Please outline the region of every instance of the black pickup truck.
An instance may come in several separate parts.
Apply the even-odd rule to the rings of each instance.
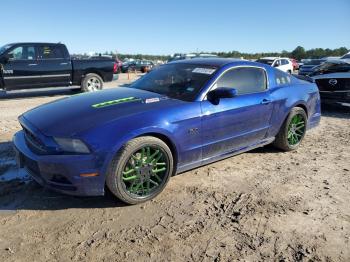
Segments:
[[[72,60],[65,45],[60,43],[14,43],[0,47],[0,89],[7,91],[14,90],[33,88],[64,87],[80,88],[85,92],[95,91],[103,88],[103,82],[113,81],[113,75],[117,69],[115,61],[111,59],[80,59]]]

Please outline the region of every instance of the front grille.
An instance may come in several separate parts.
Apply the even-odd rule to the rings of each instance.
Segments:
[[[46,148],[44,144],[40,139],[27,129],[24,127],[23,126],[23,130],[25,134],[25,139],[27,143],[28,146],[35,152],[41,154],[46,152]]]
[[[328,78],[326,79],[316,79],[316,83],[320,91],[326,91],[330,92],[337,91],[344,91],[349,90],[350,92],[350,78]]]
[[[37,162],[29,158],[24,156],[23,159],[24,165],[30,172],[40,176],[40,170],[38,165]]]

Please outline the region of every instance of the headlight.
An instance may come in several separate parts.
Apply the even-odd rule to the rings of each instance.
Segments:
[[[85,153],[90,153],[90,151],[86,145],[82,141],[78,139],[60,138],[53,138],[63,151],[73,153],[82,153],[87,154]]]

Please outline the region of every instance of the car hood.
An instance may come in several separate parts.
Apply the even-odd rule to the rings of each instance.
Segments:
[[[179,100],[173,99],[154,93],[142,90],[131,88],[120,88],[113,89],[77,95],[57,100],[53,102],[35,108],[23,114],[22,116],[45,135],[48,136],[71,137],[83,131],[96,127],[105,123],[136,114],[151,110],[163,110],[172,105],[185,102]]]

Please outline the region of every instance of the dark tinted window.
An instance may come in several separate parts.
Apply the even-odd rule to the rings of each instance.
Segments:
[[[64,55],[63,51],[61,47],[57,45],[51,46],[53,45],[48,45],[46,46],[40,46],[39,50],[40,58],[43,59],[63,59],[64,57]]]
[[[336,61],[332,62],[332,61],[325,62],[322,64],[314,68],[312,75],[315,75],[327,73],[344,72],[350,72],[350,63],[344,62],[340,62],[343,60],[338,60],[340,61]]]
[[[280,60],[282,61],[282,65],[286,65],[289,64],[288,60],[284,59]]]
[[[350,59],[350,54],[347,54],[342,57],[340,58],[345,59]]]
[[[164,95],[173,98],[188,101],[192,101],[195,99],[205,83],[210,79],[212,75],[216,70],[216,68],[201,65],[185,64],[180,64],[174,63],[161,66],[147,74],[132,84],[130,87],[133,88],[145,90]]]
[[[9,53],[11,61],[12,60],[32,60],[36,59],[36,55],[35,48],[34,46],[19,46],[17,47],[16,47],[12,50]]]
[[[238,95],[243,94],[254,93],[264,91],[267,87],[267,83],[266,74],[264,70],[260,68],[248,67],[240,68],[233,69],[227,72],[222,76],[220,78],[216,83],[217,87],[216,88],[222,87],[235,88]]]
[[[319,65],[327,60],[323,59],[310,59],[312,60],[308,60],[304,62],[304,65]]]
[[[271,59],[259,59],[255,62],[257,62],[265,64],[272,65],[272,63],[275,61]]]
[[[282,71],[277,69],[276,71],[275,69],[275,76],[276,84],[279,85],[286,85],[291,83],[291,76],[288,74]]]

